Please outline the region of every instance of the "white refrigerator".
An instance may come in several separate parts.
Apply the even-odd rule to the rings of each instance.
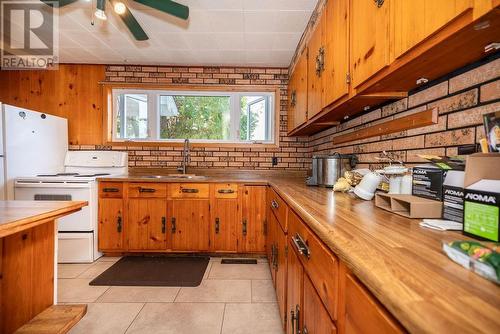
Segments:
[[[65,155],[68,149],[68,130],[67,119],[6,104],[0,103],[0,109],[1,113],[0,122],[0,200],[14,200],[14,179],[21,176],[33,176],[39,174],[63,172]]]

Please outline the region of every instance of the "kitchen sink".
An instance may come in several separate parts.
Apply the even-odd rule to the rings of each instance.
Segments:
[[[147,175],[141,176],[142,178],[155,179],[179,179],[198,180],[203,180],[209,178],[206,176],[204,176],[192,174],[170,174],[166,175]]]

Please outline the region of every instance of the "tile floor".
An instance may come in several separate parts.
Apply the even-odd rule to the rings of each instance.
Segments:
[[[259,259],[257,265],[233,264],[220,264],[220,258],[211,258],[200,287],[146,287],[88,286],[89,282],[116,262],[119,258],[105,257],[92,264],[61,264],[58,268],[58,295],[59,303],[88,303],[87,315],[69,332],[91,334],[96,333],[127,333],[224,334],[282,334],[275,293],[273,288],[268,264],[265,259]]]

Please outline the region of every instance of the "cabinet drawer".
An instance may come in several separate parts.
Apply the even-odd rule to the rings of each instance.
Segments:
[[[138,197],[143,198],[153,198],[166,197],[167,191],[167,184],[163,183],[129,183],[128,189],[129,191],[129,197],[134,198]]]
[[[287,233],[287,215],[288,207],[284,200],[271,188],[268,188],[268,196],[267,201],[269,206],[271,210],[275,215],[283,230]]]
[[[351,274],[346,275],[345,297],[346,301],[345,308],[346,315],[345,332],[349,334],[354,333],[403,333],[404,331],[397,321],[376,301],[361,283]]]
[[[289,215],[289,236],[292,247],[300,256],[299,257],[304,266],[304,268],[312,282],[331,317],[336,320],[337,316],[338,284],[338,260],[301,220],[291,209]]]
[[[179,183],[175,184],[170,184],[170,194],[172,198],[209,198],[209,184],[189,183]]]
[[[237,198],[238,196],[238,185],[236,184],[215,184],[214,187],[215,198]]]
[[[99,182],[99,197],[102,198],[122,198],[123,196],[123,183],[121,182]]]

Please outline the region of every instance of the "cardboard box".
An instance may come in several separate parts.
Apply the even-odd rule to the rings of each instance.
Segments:
[[[383,209],[408,218],[441,218],[442,212],[442,202],[405,194],[395,194],[377,193],[375,199],[375,205]]]
[[[465,188],[464,197],[464,234],[484,240],[499,241],[500,213],[500,154],[493,153],[489,154],[475,154],[468,157],[466,167],[464,184]]]
[[[433,200],[443,201],[443,187],[444,179],[447,171],[432,165],[426,165],[424,166],[419,166],[413,167],[413,174],[412,195]]]
[[[465,171],[458,171],[452,170],[447,172],[444,182],[443,187],[443,219],[463,223],[464,199],[464,187]]]

